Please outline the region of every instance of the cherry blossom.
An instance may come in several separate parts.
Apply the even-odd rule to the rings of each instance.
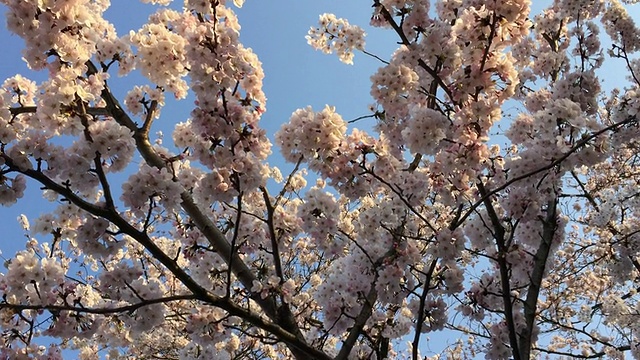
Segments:
[[[328,54],[335,52],[338,56],[341,62],[348,64],[353,64],[354,50],[364,50],[365,43],[364,39],[365,33],[360,27],[352,25],[344,19],[338,18],[333,14],[326,13],[319,16],[319,20],[318,27],[311,27],[306,38],[309,45]]]
[[[0,274],[0,359],[60,359],[71,349],[81,358],[284,359],[486,358],[519,360],[550,357],[640,357],[637,281],[640,271],[638,136],[640,105],[640,32],[634,22],[635,1],[599,0],[557,0],[538,13],[531,13],[532,1],[422,0],[372,0],[370,25],[395,36],[397,48],[389,55],[365,51],[365,28],[326,12],[305,36],[309,46],[353,65],[356,51],[381,62],[370,78],[371,114],[348,122],[331,103],[320,110],[301,104],[274,135],[275,150],[260,120],[267,109],[260,56],[241,44],[239,19],[234,12],[245,1],[143,0],[154,12],[139,28],[120,35],[104,16],[111,3],[103,0],[28,1],[4,0],[8,30],[25,39],[24,60],[37,75],[19,74],[5,80],[0,88],[0,205],[10,206],[39,189],[49,203],[39,216],[20,215],[17,220],[24,233],[24,249],[4,257],[5,268]],[[193,102],[187,119],[169,119],[167,94]],[[625,72],[627,81],[616,89],[607,88],[605,65]],[[173,122],[171,136],[164,136],[157,122]],[[289,173],[274,165],[278,155],[291,164]],[[440,346],[432,339],[443,334],[454,340]],[[122,94],[110,87],[115,83],[126,85]],[[134,73],[141,83],[125,82]]]

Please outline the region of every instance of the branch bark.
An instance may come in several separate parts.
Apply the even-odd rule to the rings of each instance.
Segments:
[[[418,360],[419,344],[422,331],[422,327],[424,322],[424,308],[427,296],[430,290],[429,286],[434,271],[437,263],[437,259],[434,259],[431,264],[425,278],[424,290],[420,297],[420,303],[418,315],[413,342],[412,343],[412,360]]]
[[[551,246],[557,227],[556,220],[557,216],[556,212],[557,202],[557,198],[549,201],[547,205],[547,213],[543,223],[542,241],[534,257],[534,264],[526,299],[524,303],[525,329],[519,334],[520,338],[520,359],[524,360],[529,359],[532,346],[533,328],[535,324],[538,299],[547,261],[550,253]]]
[[[529,358],[521,358],[520,355],[518,340],[514,322],[513,307],[510,284],[510,268],[506,258],[508,247],[505,240],[505,230],[491,202],[491,198],[487,195],[487,191],[481,180],[477,184],[480,194],[484,200],[484,204],[493,227],[493,234],[498,250],[497,259],[500,276],[502,297],[504,309],[504,314],[509,334],[509,342],[512,349],[514,360],[525,360]]]
[[[0,303],[0,310],[5,309],[9,309],[18,311],[27,310],[46,310],[51,312],[68,311],[80,313],[97,314],[113,314],[118,313],[131,312],[148,305],[166,303],[176,301],[193,300],[197,300],[196,296],[190,294],[188,295],[178,295],[161,298],[144,300],[138,303],[128,305],[113,307],[80,307],[64,305],[33,305],[4,303]]]
[[[356,318],[353,326],[351,329],[338,354],[335,358],[335,360],[347,360],[357,340],[360,336],[363,330],[367,320],[371,317],[374,305],[377,300],[377,295],[376,284],[378,276],[376,274],[369,290],[369,291],[364,300],[362,309]]]

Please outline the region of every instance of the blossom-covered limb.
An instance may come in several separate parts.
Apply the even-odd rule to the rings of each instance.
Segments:
[[[179,295],[153,299],[143,299],[143,301],[128,305],[100,308],[82,307],[67,305],[40,305],[14,304],[6,302],[0,302],[0,309],[7,309],[15,311],[30,310],[45,310],[51,312],[57,312],[66,311],[78,313],[103,314],[115,314],[119,313],[132,312],[142,307],[147,306],[152,304],[165,303],[176,301],[191,300],[197,300],[196,295]]]
[[[381,4],[379,0],[374,0],[374,7],[378,8],[383,15],[385,19],[392,27],[401,39],[402,43],[406,46],[411,46],[411,41],[407,37],[403,30],[397,23],[391,14],[385,6]],[[444,82],[436,71],[432,68],[422,59],[418,59],[418,63],[438,84],[445,92],[449,96],[449,100],[454,98],[449,88]]]
[[[344,341],[337,356],[336,355],[335,360],[346,360],[351,352],[356,342],[361,335],[365,325],[372,313],[374,305],[377,300],[377,292],[375,284],[377,277],[376,277],[371,285],[367,294],[362,294],[362,308],[356,317],[353,326],[349,332],[347,337]]]
[[[225,237],[215,225],[199,208],[194,201],[191,194],[185,191],[181,195],[183,208],[191,217],[196,225],[219,253],[228,255],[223,257],[231,267],[230,268],[247,289],[251,289],[256,279],[253,273],[233,249]],[[117,121],[135,132],[134,136],[138,148],[142,156],[148,164],[159,169],[166,167],[167,163],[157,154],[148,138],[151,121],[146,121],[142,128],[138,128],[133,121],[122,108],[107,86],[105,85],[102,96],[113,115]],[[275,301],[272,295],[264,299],[259,294],[255,294],[253,298],[272,319],[278,319],[291,328],[289,330],[297,334],[301,339],[300,331],[297,327],[296,323],[291,317],[289,311],[279,315]],[[95,68],[91,63],[87,63],[91,72]],[[283,320],[279,317],[287,315]]]
[[[630,117],[617,123],[612,124],[588,135],[584,137],[571,148],[561,156],[548,164],[530,171],[524,174],[513,177],[500,185],[488,191],[485,196],[483,196],[470,206],[468,210],[461,217],[460,221],[465,221],[480,205],[484,204],[488,197],[493,196],[509,187],[510,185],[529,178],[532,176],[551,169],[561,164],[569,158],[573,154],[583,148],[590,145],[591,141],[608,132],[613,131],[633,123],[638,120],[634,117]]]
[[[219,299],[213,296],[178,266],[176,262],[166,254],[150,239],[146,233],[138,230],[117,214],[114,210],[92,204],[81,198],[71,190],[56,183],[37,170],[14,168],[12,159],[2,153],[2,158],[9,167],[39,182],[48,189],[53,190],[78,207],[96,216],[106,219],[115,225],[124,233],[129,235],[145,247],[148,251],[174,274],[193,293],[195,298],[225,310],[275,334],[283,341],[291,345],[302,354],[311,354],[319,359],[327,358],[325,354],[310,346],[301,338],[299,333],[294,335],[288,330],[281,328],[280,324],[289,327],[296,324],[288,320],[292,315],[282,312],[285,317],[281,319],[275,305],[262,301],[265,312],[272,311],[274,318],[281,321],[281,323],[266,321],[257,314],[242,308],[225,298]],[[253,275],[247,268],[245,273],[236,274],[239,278]]]

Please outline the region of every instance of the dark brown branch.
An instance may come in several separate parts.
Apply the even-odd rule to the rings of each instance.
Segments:
[[[275,208],[272,204],[268,194],[267,189],[261,186],[260,189],[263,195],[265,205],[267,212],[267,225],[269,232],[269,236],[271,241],[272,253],[274,259],[274,263],[276,274],[280,279],[280,284],[285,283],[282,267],[278,245],[278,241],[276,232],[274,226],[274,212]]]
[[[22,106],[10,108],[10,111],[13,116],[29,113],[36,113],[38,107],[34,106]],[[106,108],[100,108],[88,107],[86,109],[86,113],[93,116],[109,116],[111,115],[110,111]]]
[[[372,268],[375,273],[374,278],[371,283],[369,291],[363,300],[362,308],[356,317],[353,325],[337,356],[336,355],[335,360],[345,360],[350,356],[351,352],[362,332],[366,323],[371,316],[373,311],[373,307],[376,301],[378,296],[376,288],[376,284],[378,279],[378,274],[377,270],[388,260],[396,254],[395,246],[393,246],[374,263]],[[394,234],[395,241],[398,241],[397,234]]]
[[[560,356],[577,359],[601,359],[607,355],[605,352],[600,352],[594,353],[590,355],[576,354],[568,352],[558,351],[553,351],[543,348],[537,348],[537,346],[534,350],[542,352],[548,354]],[[622,346],[614,347],[616,351],[627,351],[631,350],[631,346],[627,345]]]
[[[418,360],[419,346],[420,339],[422,334],[422,329],[424,321],[425,314],[424,313],[424,307],[426,302],[426,298],[430,290],[429,286],[434,271],[437,263],[437,259],[433,259],[425,277],[425,280],[423,292],[420,297],[420,300],[418,312],[418,316],[415,329],[414,338],[412,344],[412,360]]]
[[[336,355],[335,360],[346,360],[349,356],[357,340],[360,336],[366,323],[372,314],[374,305],[377,300],[376,282],[378,277],[376,273],[370,287],[369,291],[363,300],[362,308],[356,317],[353,325],[337,356]]]
[[[289,186],[293,177],[298,171],[301,164],[305,156],[301,155],[300,156],[294,168],[288,176],[286,181],[276,199],[273,205],[275,207],[277,207],[279,203],[284,196],[287,191],[287,189]]]
[[[68,311],[80,313],[95,314],[111,314],[128,312],[132,312],[142,307],[150,305],[177,301],[190,300],[197,300],[196,296],[192,294],[187,295],[177,295],[154,299],[147,299],[137,303],[128,305],[109,308],[107,307],[94,308],[88,307],[80,307],[65,305],[30,305],[22,304],[0,303],[0,310],[5,309],[9,309],[18,311],[27,310],[46,310],[51,312]]]
[[[584,195],[584,196],[594,208],[597,212],[599,209],[598,205],[593,197],[588,191],[585,187],[581,180],[580,180],[575,172],[576,171],[571,171],[570,173],[579,186],[582,191],[583,191]]]
[[[244,192],[239,192],[237,199],[237,206],[236,217],[234,227],[233,237],[232,237],[230,253],[233,254],[236,252],[236,244],[240,231],[240,226],[242,219],[243,209],[242,211],[243,198]],[[231,278],[234,258],[230,255],[228,262],[227,280],[226,289],[226,293],[229,298],[231,295]],[[237,184],[240,183],[238,179]]]
[[[514,322],[513,307],[510,283],[510,268],[506,258],[508,250],[505,239],[505,230],[491,202],[491,198],[485,195],[488,193],[481,180],[477,185],[479,191],[484,200],[484,204],[491,222],[493,229],[493,235],[498,249],[497,260],[499,269],[502,295],[501,295],[504,308],[504,315],[509,334],[509,340],[514,358],[514,360],[528,359],[528,357],[523,359],[520,355],[518,340]]]
[[[105,203],[108,208],[115,210],[115,207],[111,191],[110,185],[106,177],[106,175],[102,167],[102,163],[101,154],[97,150],[94,159],[94,164],[96,173],[103,189],[103,194],[105,199]],[[87,109],[83,100],[77,97],[76,102],[78,103],[77,110],[81,119],[81,122],[85,128],[85,137],[87,142],[93,142],[91,135],[89,131],[88,114]]]
[[[548,258],[551,251],[551,246],[557,227],[556,220],[557,216],[556,213],[557,199],[553,199],[548,202],[547,207],[547,213],[543,223],[543,231],[540,245],[534,257],[534,264],[529,286],[524,304],[525,327],[520,334],[520,359],[529,359],[530,354],[533,343],[532,337],[536,316],[538,299]]]
[[[147,110],[147,114],[143,125],[141,129],[141,131],[148,134],[149,132],[155,116],[158,104],[157,100],[153,100]]]
[[[362,54],[363,52],[364,54],[374,58],[385,64],[389,64],[389,61],[387,61],[376,55],[365,50],[361,50]]]

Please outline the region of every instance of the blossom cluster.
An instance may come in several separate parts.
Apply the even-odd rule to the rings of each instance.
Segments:
[[[344,246],[338,238],[334,235],[338,229],[338,224],[337,220],[340,214],[339,206],[335,199],[330,194],[321,192],[321,188],[310,188],[306,195],[306,200],[302,205],[298,207],[299,216],[302,222],[302,229],[316,240],[319,248],[330,254],[339,254]]]
[[[333,14],[326,13],[319,16],[319,27],[311,27],[306,38],[309,45],[328,54],[335,52],[338,56],[341,62],[348,64],[353,64],[354,50],[364,50],[365,44],[365,32],[360,27],[350,24],[344,19],[338,18]]]
[[[608,6],[602,17],[602,22],[607,33],[616,44],[617,45],[629,52],[634,52],[640,49],[638,46],[638,39],[640,36],[640,31],[635,24],[633,19],[623,5],[618,0],[614,0],[609,2]],[[611,54],[615,54],[613,50]]]
[[[145,164],[143,164],[138,172],[131,175],[122,185],[122,194],[121,199],[126,207],[143,217],[147,208],[147,204],[157,200],[168,209],[178,209],[180,201],[180,194],[183,190],[179,183],[173,181],[173,175],[164,168],[162,169],[153,168]]]
[[[115,39],[115,28],[100,16],[109,6],[108,1],[81,1],[59,2],[23,1],[3,1],[9,8],[7,15],[7,27],[13,32],[27,40],[24,58],[32,69],[42,69],[49,65],[46,58],[52,53],[59,57],[61,61],[71,64],[73,68],[82,69],[85,63],[95,52],[96,43],[102,39]],[[41,14],[34,19],[34,14]]]
[[[187,41],[181,36],[171,31],[163,24],[146,24],[137,32],[131,31],[127,40],[138,49],[136,67],[150,80],[154,83],[174,93],[176,98],[184,98],[187,93],[187,82],[181,78],[187,74],[186,57],[186,45]]]
[[[282,127],[276,134],[276,140],[286,160],[293,162],[297,161],[301,155],[310,161],[318,159],[323,160],[336,156],[339,147],[345,135],[346,129],[346,122],[335,112],[335,108],[327,106],[320,112],[314,112],[310,107],[296,110],[292,115],[288,124]]]
[[[134,115],[140,115],[148,112],[152,102],[156,101],[156,107],[154,110],[154,114],[155,118],[159,118],[161,113],[159,107],[163,106],[165,101],[162,88],[158,87],[154,89],[146,85],[144,86],[136,86],[131,90],[129,91],[124,99],[124,103],[130,113]]]
[[[371,95],[391,116],[395,116],[401,118],[406,116],[411,103],[410,94],[416,91],[419,86],[417,73],[404,64],[397,64],[393,63],[379,69],[378,72],[371,77],[372,83]]]
[[[441,141],[445,138],[447,134],[446,130],[449,123],[448,119],[442,114],[430,108],[414,108],[414,113],[411,117],[402,133],[409,149],[414,153],[420,153],[428,155],[434,155],[439,146]]]

